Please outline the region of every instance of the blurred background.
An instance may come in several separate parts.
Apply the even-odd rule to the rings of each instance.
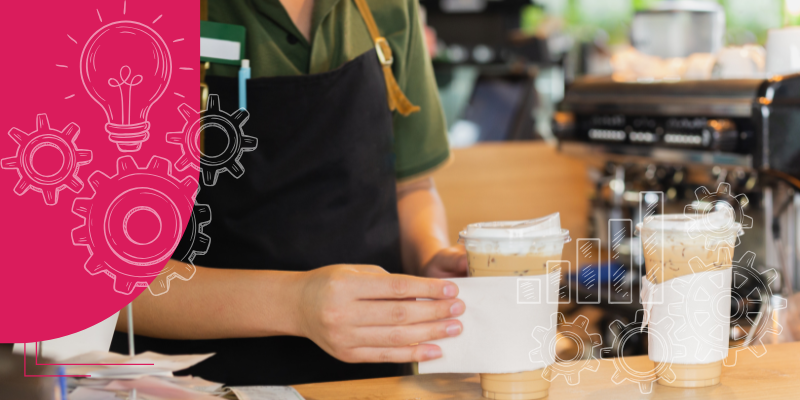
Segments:
[[[747,250],[757,253],[754,268],[735,271],[746,284],[733,288],[731,346],[748,346],[800,339],[800,301],[795,293],[800,287],[800,212],[800,75],[800,22],[800,0],[735,0],[683,1],[625,0],[420,0],[427,42],[446,115],[450,140],[456,157],[452,166],[437,173],[436,182],[448,210],[451,241],[466,224],[483,221],[529,219],[558,211],[573,240],[565,249],[563,259],[571,263],[561,309],[569,322],[580,314],[590,318],[589,332],[602,334],[605,347],[612,344],[619,330],[609,324],[615,320],[636,324],[640,275],[644,272],[634,225],[641,220],[641,205],[656,204],[659,213],[682,213],[687,205],[697,209],[726,206],[742,219],[753,218],[733,258],[736,262]],[[558,342],[562,358],[586,357],[592,349],[567,340]],[[629,338],[625,355],[646,354],[646,334]],[[576,251],[580,237],[590,244],[588,251]],[[575,304],[577,296],[592,298],[593,304]]]

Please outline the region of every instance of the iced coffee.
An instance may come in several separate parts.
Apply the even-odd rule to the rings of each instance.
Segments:
[[[523,221],[512,221],[471,224],[460,234],[461,241],[466,245],[469,263],[469,276],[476,277],[499,276],[522,276],[543,275],[549,273],[548,265],[558,265],[547,261],[561,261],[563,245],[569,240],[569,232],[560,228],[560,217],[557,213],[539,219]],[[543,398],[547,396],[550,387],[549,368],[541,368],[535,370],[500,374],[484,373],[480,374],[483,396],[490,399],[507,399],[522,400]],[[551,304],[548,313],[557,312],[557,304]]]
[[[720,383],[722,363],[727,351],[730,323],[730,271],[734,247],[742,226],[735,222],[729,213],[708,213],[696,218],[688,218],[682,214],[651,216],[637,227],[642,240],[647,282],[643,282],[643,287],[647,287],[651,295],[662,298],[650,298],[650,328],[652,334],[654,318],[670,317],[678,324],[689,325],[676,327],[670,334],[675,341],[688,341],[692,346],[686,354],[676,355],[669,351],[659,350],[657,345],[651,344],[650,358],[655,362],[655,369],[659,384],[672,387],[691,388],[711,386]],[[725,283],[726,287],[722,284],[702,287],[705,278]],[[703,319],[692,315],[693,310],[712,322],[701,324],[695,322]],[[710,275],[716,271],[721,272],[715,276]]]

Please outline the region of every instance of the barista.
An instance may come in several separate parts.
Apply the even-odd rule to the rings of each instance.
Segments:
[[[193,260],[198,270],[189,282],[176,282],[165,296],[153,297],[147,291],[135,301],[136,350],[175,354],[216,353],[213,357],[183,372],[230,385],[280,385],[401,375],[408,362],[429,360],[442,356],[438,346],[421,342],[460,334],[462,326],[455,318],[465,310],[454,284],[442,280],[410,276],[445,277],[465,275],[467,262],[463,248],[449,246],[443,207],[429,174],[450,160],[443,115],[420,23],[417,0],[209,0],[209,20],[247,28],[246,57],[251,60],[252,77],[247,84],[248,120],[245,133],[259,138],[257,149],[242,156],[245,174],[239,179],[221,175],[215,186],[202,188],[197,202],[210,205],[214,221],[204,229],[214,242],[208,254]],[[235,110],[237,102],[236,66],[212,65],[206,80],[212,94],[218,94],[222,109]],[[124,334],[116,333],[112,349],[126,352]],[[204,153],[214,154],[216,143],[207,137]],[[126,319],[120,318],[118,331],[127,331]],[[429,302],[406,301],[417,297],[435,299]]]

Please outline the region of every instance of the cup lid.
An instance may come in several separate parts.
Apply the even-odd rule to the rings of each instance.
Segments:
[[[666,232],[674,233],[707,232],[719,234],[724,233],[734,233],[738,236],[743,235],[742,224],[737,222],[729,212],[715,211],[691,216],[683,214],[669,214],[657,215],[646,217],[643,222],[639,222],[636,226],[636,234],[640,234],[643,229],[660,229]]]
[[[570,240],[569,231],[565,229],[561,229],[560,222],[560,213],[555,213],[547,216],[535,219],[516,221],[505,221],[485,222],[470,224],[460,232],[459,237],[462,239],[495,239],[508,240],[521,239],[519,240],[530,239],[557,240],[567,242]]]

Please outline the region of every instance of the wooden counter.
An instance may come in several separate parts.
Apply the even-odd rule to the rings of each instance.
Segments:
[[[616,371],[611,360],[602,360],[598,372],[584,371],[581,375],[581,383],[575,386],[569,386],[561,375],[551,385],[549,400],[566,399],[610,400],[623,399],[723,399],[727,400],[746,399],[800,399],[800,342],[765,346],[768,352],[759,359],[748,350],[740,351],[737,366],[723,369],[721,385],[699,389],[679,389],[666,387],[654,384],[652,394],[642,395],[637,384],[628,381],[616,386],[610,379]],[[469,374],[434,374],[394,378],[300,385],[294,387],[308,400],[342,400],[346,399],[415,400],[450,399],[482,400],[478,376]],[[645,356],[625,358],[631,367],[642,371],[652,368],[652,362]]]

